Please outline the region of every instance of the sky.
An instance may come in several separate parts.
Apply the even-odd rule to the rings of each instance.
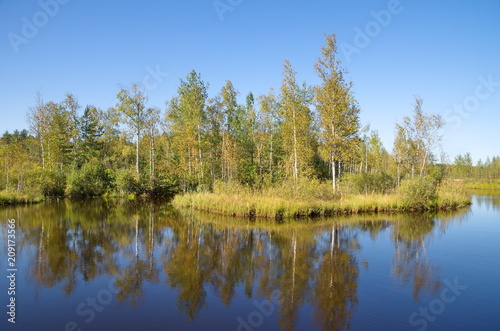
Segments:
[[[165,109],[165,102],[175,95],[181,78],[194,68],[209,85],[209,96],[215,96],[229,79],[240,93],[240,102],[250,91],[256,96],[281,87],[283,60],[288,58],[297,72],[297,80],[311,85],[320,83],[313,66],[320,54],[325,34],[336,33],[339,57],[354,85],[354,92],[361,109],[361,123],[379,132],[386,149],[391,151],[396,123],[411,115],[416,95],[423,98],[423,112],[440,114],[445,121],[443,148],[451,162],[457,154],[470,152],[474,161],[500,154],[500,0],[467,1],[463,0],[319,0],[315,1],[223,0],[107,1],[85,0],[0,0],[0,132],[29,128],[25,117],[39,90],[45,101],[61,102],[67,92],[74,93],[81,106],[92,105],[105,109],[116,105],[116,95],[120,89],[134,83],[144,84],[149,98],[148,105]]]

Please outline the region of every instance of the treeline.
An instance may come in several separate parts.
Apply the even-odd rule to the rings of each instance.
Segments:
[[[229,80],[217,95],[208,97],[208,84],[193,70],[181,81],[175,96],[166,102],[166,110],[149,106],[145,90],[136,84],[119,90],[115,107],[105,110],[89,105],[83,108],[73,94],[68,93],[61,102],[44,101],[40,94],[28,114],[29,131],[6,132],[0,140],[0,155],[2,166],[0,185],[8,192],[19,192],[49,196],[96,196],[106,194],[129,194],[170,195],[176,191],[211,190],[216,183],[234,183],[258,189],[286,182],[295,183],[306,178],[331,182],[334,193],[342,185],[359,187],[359,191],[371,191],[396,187],[405,179],[425,175],[439,181],[447,167],[436,165],[437,157],[433,152],[439,145],[441,137],[438,130],[444,125],[440,115],[426,115],[422,109],[422,100],[417,98],[412,115],[396,125],[394,146],[391,151],[385,150],[377,132],[360,126],[360,110],[352,91],[352,83],[346,79],[346,71],[338,61],[335,35],[329,35],[314,68],[321,81],[316,87],[297,83],[294,69],[288,60],[284,60],[282,84],[280,90],[256,97],[251,93],[246,96],[244,105],[238,102],[239,93]]]
[[[500,157],[498,156],[490,158],[489,156],[485,161],[480,159],[474,164],[470,153],[464,153],[466,154],[456,156],[453,163],[450,167],[449,171],[450,177],[454,178],[469,179],[494,180],[500,178]]]

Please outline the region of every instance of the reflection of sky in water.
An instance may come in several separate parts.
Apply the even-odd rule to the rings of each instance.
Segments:
[[[49,330],[63,329],[67,322],[74,321],[84,330],[134,329],[219,330],[234,330],[257,309],[255,304],[270,299],[273,291],[280,290],[280,302],[255,330],[327,328],[378,329],[416,329],[407,322],[410,315],[439,297],[446,281],[457,279],[468,288],[429,326],[433,329],[489,329],[498,324],[500,264],[500,196],[474,196],[471,209],[429,216],[361,216],[279,226],[259,222],[255,224],[183,211],[179,214],[162,205],[111,202],[103,203],[97,200],[4,208],[0,210],[2,251],[6,254],[6,218],[16,218],[18,226],[18,329],[30,329],[42,324]],[[85,322],[92,315],[86,300],[118,286],[110,302],[101,306],[90,323]],[[0,267],[6,270],[6,261],[1,260]]]

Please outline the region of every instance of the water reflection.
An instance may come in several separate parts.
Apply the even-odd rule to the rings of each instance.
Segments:
[[[432,265],[427,254],[428,241],[432,237],[429,236],[435,225],[436,221],[428,215],[422,215],[419,217],[411,216],[394,223],[393,230],[391,236],[395,244],[395,249],[392,266],[392,271],[395,278],[399,280],[404,284],[413,284],[413,289],[412,294],[415,300],[419,301],[420,295],[422,291],[430,295],[434,295],[438,293],[441,288],[441,283],[439,275],[439,267]]]
[[[233,219],[216,218],[187,211],[178,212],[162,204],[115,201],[87,200],[82,202],[63,201],[26,207],[11,207],[0,211],[2,222],[15,215],[21,234],[18,238],[18,247],[33,250],[29,273],[35,286],[49,288],[60,287],[68,297],[76,288],[103,275],[113,275],[118,291],[114,298],[133,307],[141,306],[150,294],[145,291],[147,283],[163,283],[177,292],[177,311],[194,321],[208,304],[208,293],[213,293],[226,307],[234,304],[238,288],[242,288],[247,299],[264,297],[270,299],[275,290],[279,290],[279,326],[287,331],[296,328],[301,310],[305,306],[313,308],[313,326],[327,330],[348,329],[358,302],[357,294],[360,263],[357,252],[362,249],[358,239],[359,233],[368,232],[374,241],[381,232],[389,231],[394,247],[392,272],[396,281],[413,286],[413,296],[417,302],[421,293],[436,293],[442,287],[438,266],[433,265],[425,251],[434,234],[444,233],[452,221],[460,220],[459,213],[413,216],[368,216],[294,225],[275,225],[237,222]]]

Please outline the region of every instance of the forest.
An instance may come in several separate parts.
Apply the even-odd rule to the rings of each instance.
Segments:
[[[397,193],[402,187],[415,198],[430,190],[429,200],[446,178],[492,181],[500,177],[500,157],[489,158],[474,165],[470,154],[458,155],[453,162],[448,162],[440,145],[444,123],[440,115],[424,113],[422,98],[416,96],[414,105],[400,123],[395,123],[393,146],[386,150],[377,131],[361,125],[360,108],[353,93],[353,83],[347,79],[347,71],[338,59],[335,35],[327,35],[314,69],[322,83],[315,86],[297,82],[295,70],[289,60],[284,60],[281,87],[259,96],[248,93],[243,104],[239,103],[240,93],[228,79],[219,94],[208,96],[208,85],[194,69],[181,80],[175,96],[165,102],[164,109],[149,106],[145,89],[136,83],[122,88],[117,93],[115,106],[104,110],[92,105],[80,105],[76,96],[69,92],[60,101],[45,101],[39,92],[27,115],[28,130],[5,132],[0,139],[0,203],[34,201],[56,196],[79,197],[102,196],[155,196],[171,197],[178,193],[231,193],[243,191],[258,195],[263,193],[301,198],[308,194],[324,200],[337,199],[354,194],[368,195]]]

